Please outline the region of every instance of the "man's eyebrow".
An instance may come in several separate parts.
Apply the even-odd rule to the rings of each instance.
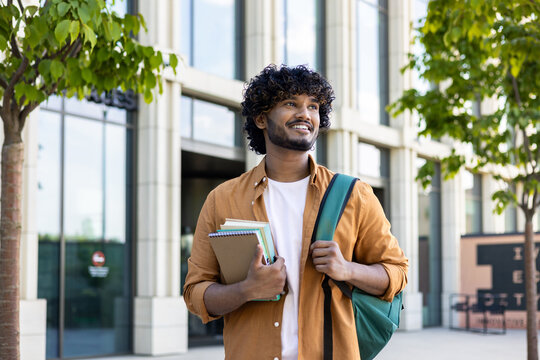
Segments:
[[[283,100],[296,100],[298,99],[298,95],[291,95],[287,97]],[[319,103],[319,102],[317,98],[313,96],[310,96],[309,99],[309,101],[317,103]]]

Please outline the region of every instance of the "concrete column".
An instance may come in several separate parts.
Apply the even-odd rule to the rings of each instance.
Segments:
[[[246,81],[259,73],[267,65],[278,62],[278,56],[277,51],[278,45],[278,41],[275,30],[282,16],[278,16],[277,2],[261,0],[245,1],[245,42],[246,52],[245,63],[246,67],[245,69]],[[260,162],[263,156],[259,155],[252,151],[246,145],[246,170],[253,168]]]
[[[137,216],[138,231],[137,236],[136,295],[134,305],[134,350],[136,354],[157,355],[186,352],[188,331],[186,307],[180,295],[180,140],[179,119],[180,85],[171,83],[164,83],[163,95],[157,97],[152,104],[146,105],[141,98],[138,122],[138,171],[137,186],[139,206]],[[171,23],[177,16],[170,11],[176,8],[170,0],[158,7],[152,2],[139,1],[139,10],[147,21],[149,32],[140,38],[142,42],[163,48],[172,48]]]
[[[327,155],[327,159],[328,167],[334,171],[347,174],[351,174],[351,169],[350,165],[351,161],[351,156],[350,147],[351,137],[349,131],[339,130],[333,130],[327,134],[327,148],[332,149]]]
[[[460,276],[461,271],[460,260],[460,250],[461,232],[464,208],[464,192],[461,181],[462,178],[459,173],[453,179],[442,182],[441,186],[442,220],[442,285],[442,316],[443,326],[449,327],[450,308],[449,299],[451,294],[460,292]],[[453,322],[455,325],[457,318]]]
[[[392,230],[409,260],[408,284],[405,290],[404,304],[405,308],[402,314],[400,328],[406,330],[417,330],[422,328],[422,295],[419,291],[419,280],[418,265],[419,261],[418,242],[418,186],[415,180],[416,172],[416,153],[410,149],[402,148],[391,150],[390,157],[391,168],[390,175],[391,215]]]
[[[39,117],[39,110],[35,110],[28,118],[23,133],[23,142],[25,146],[21,203],[22,217],[22,226],[20,244],[20,340],[21,360],[46,359],[46,299],[37,299],[38,279],[38,238],[36,226],[36,210],[35,206],[37,194],[37,162],[38,144],[37,121]]]

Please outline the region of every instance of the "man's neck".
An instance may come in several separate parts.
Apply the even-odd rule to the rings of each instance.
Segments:
[[[265,158],[265,167],[268,177],[273,180],[281,182],[292,182],[300,180],[306,177],[310,174],[308,153],[300,151],[292,151],[275,152],[268,152]]]

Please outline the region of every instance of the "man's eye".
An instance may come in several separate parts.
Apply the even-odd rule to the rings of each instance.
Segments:
[[[318,105],[310,105],[309,107],[314,110],[318,110]]]
[[[295,106],[295,103],[291,101],[287,102],[284,104],[287,106]]]

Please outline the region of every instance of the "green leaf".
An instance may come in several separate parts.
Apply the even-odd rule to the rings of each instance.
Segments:
[[[138,14],[139,19],[140,23],[145,31],[146,32],[148,31],[145,20],[142,14]]]
[[[51,60],[47,59],[44,59],[39,63],[38,68],[39,73],[43,76],[48,76],[50,73]]]
[[[116,42],[120,37],[121,35],[121,27],[119,23],[115,21],[113,21],[112,25],[111,34],[112,40]]]
[[[7,47],[7,41],[0,33],[0,51],[4,51]]]
[[[83,42],[89,41],[91,44],[92,50],[97,42],[96,35],[94,32],[88,25],[84,24],[83,25],[83,32],[85,36],[85,41]]]
[[[24,10],[28,12],[30,16],[34,16],[37,11],[38,11],[38,8],[39,7],[31,5],[33,6],[27,6]]]
[[[73,20],[75,21],[71,21],[70,25],[69,30],[71,41],[72,43],[78,37],[80,30],[79,21]]]
[[[153,96],[151,90],[147,88],[144,92],[144,101],[148,104],[152,102],[153,98]]]
[[[32,24],[32,25],[26,27],[25,31],[26,37],[26,39],[31,48],[35,48],[39,44],[42,39],[42,36],[41,36],[37,27]]]
[[[64,66],[63,65],[59,60],[55,59],[51,61],[50,70],[51,74],[56,82],[63,74],[64,70]]]
[[[87,23],[90,21],[91,17],[88,10],[87,6],[82,6],[77,9],[77,11],[79,16],[83,23]]]
[[[150,61],[151,68],[154,69],[158,68],[161,64],[162,63],[162,59],[161,52],[156,52],[158,53],[151,56],[149,61]]]
[[[64,17],[69,10],[71,6],[69,2],[62,2],[60,4],[59,2],[57,9],[59,18],[60,17]]]
[[[176,55],[174,54],[170,54],[169,57],[169,63],[171,67],[172,67],[175,74],[176,74],[176,68],[178,64],[178,59]]]
[[[54,32],[56,40],[58,41],[61,46],[64,42],[68,35],[68,33],[70,29],[70,23],[72,23],[68,20],[61,20],[57,25]]]
[[[145,57],[149,57],[153,55],[154,54],[154,50],[153,47],[149,46],[143,46],[143,53]]]
[[[92,81],[92,71],[88,68],[84,68],[81,73],[82,77],[87,83],[91,83]]]

